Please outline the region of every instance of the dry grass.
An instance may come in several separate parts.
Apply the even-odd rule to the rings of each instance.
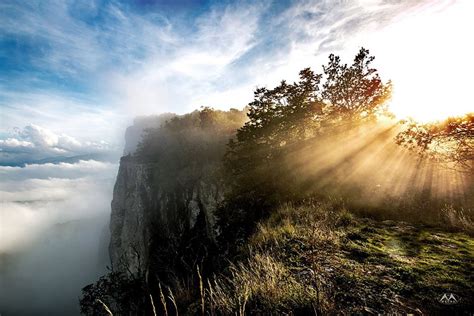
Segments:
[[[311,202],[300,206],[285,205],[277,210],[266,220],[260,223],[245,249],[241,249],[241,255],[247,259],[232,263],[226,272],[205,281],[205,307],[207,314],[218,315],[271,314],[275,315],[353,313],[359,314],[376,313],[417,313],[432,311],[445,311],[436,301],[436,296],[444,291],[453,290],[468,296],[473,291],[468,281],[469,261],[472,256],[472,239],[463,233],[447,232],[427,227],[417,227],[401,222],[388,221],[382,222],[352,217],[341,202]],[[446,208],[446,215],[455,227],[471,224],[460,213],[452,208]],[[468,304],[459,308],[469,308]]]
[[[230,277],[219,277],[210,282],[208,290],[209,301],[213,309],[225,314],[233,314],[244,315],[248,305],[252,307],[252,311],[259,310],[269,312],[282,312],[290,307],[309,306],[316,301],[316,292],[311,289],[307,289],[304,285],[297,281],[285,265],[277,261],[270,255],[258,253],[245,263],[239,263],[230,267]]]
[[[97,299],[97,300],[104,308],[108,315],[113,316],[113,314],[110,309],[101,299]]]
[[[332,244],[337,243],[339,239],[338,232],[338,227],[344,227],[350,224],[353,219],[353,215],[346,210],[342,205],[338,205],[330,202],[313,202],[297,207],[290,204],[286,204],[279,209],[266,221],[258,225],[257,232],[250,238],[250,245],[254,247],[259,247],[267,245],[274,246],[279,246],[280,243],[295,237],[302,238],[312,243],[321,243]]]
[[[321,309],[321,299],[324,295],[314,279],[308,284],[304,273],[312,273],[308,270],[297,271],[290,268],[282,261],[287,254],[283,250],[287,246],[288,240],[296,240],[302,245],[306,244],[331,246],[338,243],[340,238],[338,228],[348,226],[352,220],[352,215],[341,206],[333,202],[321,203],[312,202],[298,207],[287,204],[280,208],[266,221],[258,225],[257,232],[250,238],[247,250],[248,261],[231,264],[227,276],[221,275],[208,282],[207,290],[207,302],[212,314],[231,314],[244,315],[247,308],[254,313],[260,312],[266,314],[270,313],[283,314],[290,313],[293,309],[313,313]]]
[[[149,294],[150,301],[152,306],[153,315],[155,316],[157,315],[155,306],[152,294]],[[160,289],[161,291],[161,286]]]
[[[471,218],[466,215],[466,211],[462,208],[456,208],[452,205],[447,204],[441,209],[441,213],[442,221],[448,224],[450,227],[459,229],[468,233],[472,235],[474,234],[474,222]]]
[[[163,312],[165,316],[169,315],[168,314],[166,303],[166,299],[162,290],[161,283],[159,283],[160,299],[163,308]],[[154,303],[153,305],[153,309],[156,316],[156,310],[155,312]],[[151,294],[150,297],[151,299]],[[153,303],[153,300],[152,301]]]

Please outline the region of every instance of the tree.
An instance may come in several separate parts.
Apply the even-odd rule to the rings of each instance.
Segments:
[[[416,152],[421,155],[426,156],[436,161],[453,165],[456,169],[469,172],[473,172],[474,164],[474,113],[470,113],[463,116],[450,118],[442,122],[426,124],[421,124],[413,121],[407,122],[405,130],[399,133],[396,139],[397,143],[406,147]]]
[[[317,137],[327,129],[344,119],[346,122],[370,119],[385,111],[385,101],[390,97],[391,87],[390,82],[383,84],[375,68],[370,67],[375,57],[369,55],[369,50],[362,48],[355,57],[352,65],[342,64],[339,57],[331,54],[327,66],[323,66],[324,74],[315,74],[309,67],[300,72],[300,81],[290,84],[285,81],[273,89],[257,88],[254,94],[254,100],[249,105],[248,120],[244,126],[238,130],[236,138],[229,143],[226,159],[226,165],[230,173],[238,179],[241,174],[251,174],[257,165],[270,164],[284,151],[293,144]]]
[[[351,117],[372,117],[375,115],[386,111],[385,102],[391,95],[391,82],[384,84],[378,74],[376,69],[370,67],[375,57],[369,55],[369,50],[361,48],[359,52],[355,57],[352,65],[341,64],[340,57],[330,54],[328,65],[323,67],[326,80],[323,86],[322,95],[323,99],[329,104],[329,112],[341,117],[348,115]]]
[[[254,100],[249,104],[248,120],[244,126],[238,130],[236,138],[230,141],[225,157],[225,166],[230,194],[226,200],[228,204],[225,208],[230,209],[221,215],[228,223],[221,223],[225,230],[231,231],[233,227],[244,226],[243,222],[253,222],[263,215],[277,203],[298,198],[300,191],[288,176],[289,172],[285,163],[288,152],[292,152],[308,143],[313,144],[326,134],[333,133],[336,128],[345,129],[363,121],[372,120],[385,111],[385,101],[390,97],[391,87],[390,82],[383,83],[376,70],[371,65],[374,59],[363,47],[355,57],[352,65],[342,64],[339,57],[331,54],[322,74],[318,74],[307,68],[301,71],[299,81],[291,84],[283,81],[274,89],[257,88],[254,94]],[[234,217],[239,222],[229,224],[228,219]]]

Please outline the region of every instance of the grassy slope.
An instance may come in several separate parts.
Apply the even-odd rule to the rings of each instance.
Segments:
[[[246,314],[288,314],[331,313],[364,314],[391,313],[434,314],[459,313],[473,311],[474,283],[474,239],[463,233],[448,232],[428,227],[415,227],[406,223],[389,221],[384,222],[355,218],[342,208],[330,203],[301,207],[282,207],[258,227],[247,248],[242,250],[243,260],[238,264],[232,265],[227,276],[218,276],[207,289],[207,308],[211,313],[241,313],[245,309]],[[437,301],[443,293],[455,293],[461,298],[458,304],[450,306],[441,304]]]

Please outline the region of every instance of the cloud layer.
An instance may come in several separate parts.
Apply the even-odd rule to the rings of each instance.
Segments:
[[[80,294],[80,289],[89,282],[93,282],[101,274],[105,273],[105,267],[108,263],[107,247],[108,241],[108,225],[113,184],[118,164],[89,160],[75,163],[43,164],[34,164],[23,167],[0,167],[0,281],[0,309],[2,313],[14,315],[35,315],[39,314],[58,315],[67,315],[78,314],[77,298]],[[46,134],[39,138],[47,145],[55,145],[57,139]]]
[[[90,160],[92,161],[83,161],[73,164],[67,163],[53,164],[27,165],[23,167],[0,167],[0,195],[1,205],[0,209],[1,227],[0,252],[6,252],[16,249],[32,240],[42,231],[55,224],[75,220],[94,217],[109,214],[110,203],[113,183],[117,167],[115,164]]]

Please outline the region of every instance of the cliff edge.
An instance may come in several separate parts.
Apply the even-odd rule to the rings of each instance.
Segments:
[[[212,242],[217,234],[215,211],[224,196],[224,186],[220,170],[222,158],[228,141],[245,119],[245,115],[242,111],[232,110],[228,112],[204,110],[181,116],[173,117],[167,114],[168,122],[156,118],[157,126],[148,126],[143,139],[136,147],[136,151],[122,157],[114,189],[110,226],[111,236],[109,251],[113,270],[127,273],[148,275],[150,268],[155,272],[165,266],[175,265],[174,261],[178,261],[182,266],[185,256],[198,249],[180,249],[181,245],[190,245],[190,239],[205,239]],[[198,242],[198,247],[206,244]],[[133,147],[127,144],[126,148]]]

